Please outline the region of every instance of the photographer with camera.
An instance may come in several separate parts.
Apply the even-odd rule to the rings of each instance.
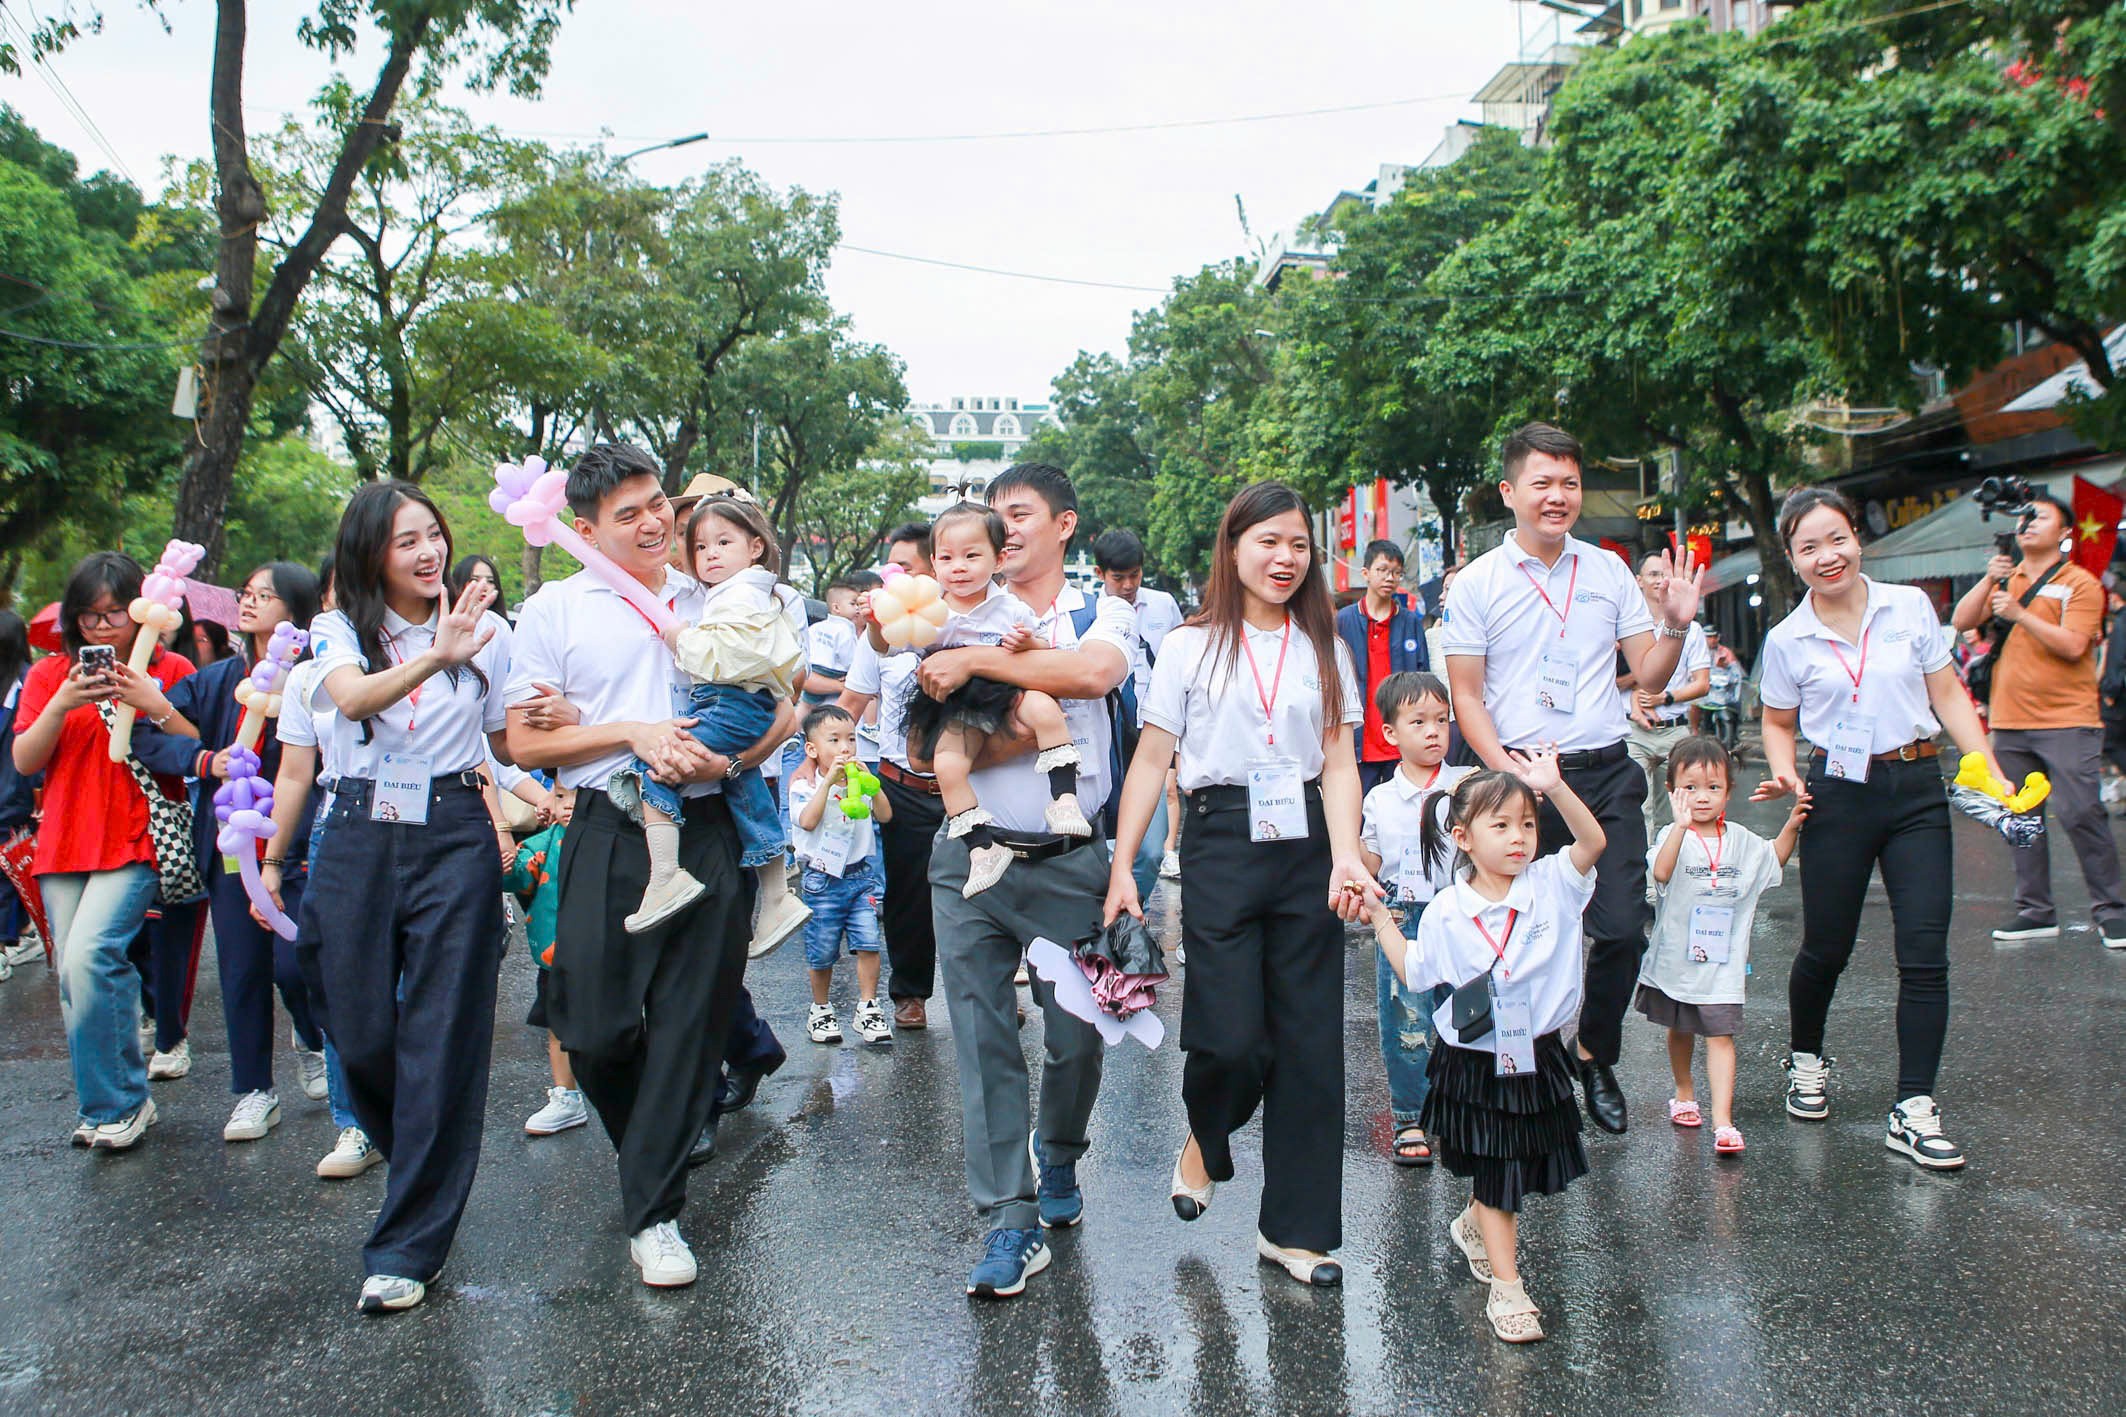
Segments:
[[[2012,478],[1989,482],[1979,490],[1987,517],[1998,511],[2020,518],[2013,537],[2004,536],[1981,581],[1963,596],[1951,614],[1958,633],[1992,620],[1993,651],[1970,681],[1974,695],[1987,701],[1995,755],[2012,781],[2042,770],[2053,784],[2048,806],[2074,846],[2089,890],[2092,911],[2106,947],[2126,949],[2126,886],[2122,886],[2119,856],[2099,797],[2103,733],[2097,683],[2097,653],[2106,596],[2097,579],[2068,559],[2075,524],[2069,504]],[[2015,850],[2016,917],[1992,932],[1996,942],[2054,939],[2060,934],[2049,876],[2047,835]]]

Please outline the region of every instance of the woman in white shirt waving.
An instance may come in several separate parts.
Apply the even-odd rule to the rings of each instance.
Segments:
[[[1339,1245],[1344,1101],[1342,919],[1358,919],[1381,889],[1364,867],[1359,842],[1361,796],[1351,735],[1364,707],[1313,554],[1306,508],[1295,493],[1277,483],[1258,483],[1236,495],[1221,520],[1203,612],[1167,637],[1152,676],[1140,740],[1124,786],[1105,915],[1143,914],[1130,868],[1176,758],[1184,804],[1180,854],[1184,942],[1189,954],[1180,1045],[1187,1054],[1182,1091],[1191,1131],[1174,1168],[1173,1202],[1184,1221],[1204,1213],[1217,1183],[1234,1175],[1229,1139],[1261,1105],[1264,1115],[1264,1177],[1257,1254],[1307,1284],[1337,1284],[1342,1270],[1327,1254]]]
[[[500,963],[507,938],[501,903],[501,860],[515,845],[488,815],[480,772],[489,744],[506,761],[502,737],[509,631],[487,608],[494,589],[475,579],[451,605],[442,580],[452,557],[448,531],[434,503],[409,483],[388,482],[362,487],[347,505],[335,551],[336,608],[311,625],[317,690],[338,713],[318,728],[335,739],[328,756],[340,772],[322,844],[314,856],[297,947],[341,1059],[358,1125],[390,1165],[386,1195],[364,1252],[363,1313],[416,1306],[447,1256],[477,1167]]]
[[[1809,593],[1769,634],[1761,656],[1764,751],[1772,776],[1751,797],[1761,802],[1789,795],[1805,784],[1796,760],[1796,729],[1813,747],[1804,781],[1814,807],[1801,835],[1802,940],[1790,973],[1791,1051],[1786,1061],[1788,1113],[1801,1120],[1826,1119],[1829,1059],[1822,1054],[1828,1007],[1855,943],[1868,883],[1879,862],[1891,912],[1899,983],[1897,1014],[1899,1078],[1885,1145],[1930,1170],[1962,1167],[1964,1152],[1944,1135],[1933,1093],[1948,1020],[1948,936],[1953,876],[1949,812],[1935,738],[1945,727],[1962,751],[1987,753],[1985,733],[1951,663],[1951,642],[1924,591],[1874,582],[1860,573],[1862,550],[1854,505],[1834,489],[1804,486],[1787,495],[1778,523],[1786,551]]]

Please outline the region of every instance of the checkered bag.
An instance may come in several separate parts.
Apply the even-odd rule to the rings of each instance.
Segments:
[[[148,804],[150,833],[159,876],[158,902],[167,905],[194,901],[205,895],[206,887],[193,844],[194,816],[189,800],[182,798],[174,801],[165,796],[138,757],[129,751],[126,763]],[[115,715],[108,701],[97,705],[107,729],[112,728]]]

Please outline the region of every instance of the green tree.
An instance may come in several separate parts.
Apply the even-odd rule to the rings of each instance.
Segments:
[[[796,506],[797,544],[803,547],[811,565],[811,590],[817,595],[838,576],[876,563],[890,531],[915,515],[914,502],[928,490],[931,437],[902,421],[889,417],[860,461],[850,467],[824,472],[813,478]]]
[[[1156,464],[1144,441],[1147,434],[1135,396],[1132,370],[1111,355],[1082,352],[1054,381],[1052,408],[1056,421],[1038,426],[1018,453],[1021,461],[1044,461],[1063,468],[1073,479],[1079,503],[1079,543],[1085,545],[1109,528],[1122,527],[1143,534],[1149,524]],[[1154,549],[1147,547],[1148,570],[1158,572],[1162,564]]]

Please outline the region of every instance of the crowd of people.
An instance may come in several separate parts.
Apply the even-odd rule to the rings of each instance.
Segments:
[[[1162,878],[1178,879],[1183,1073],[1170,1201],[1181,1221],[1200,1219],[1236,1173],[1233,1134],[1263,1115],[1257,1255],[1302,1285],[1341,1282],[1346,929],[1370,928],[1395,1164],[1445,1167],[1471,1188],[1449,1231],[1508,1343],[1544,1335],[1516,1257],[1520,1211],[1588,1172],[1582,1117],[1621,1135],[1629,1110],[1615,1072],[1632,1008],[1667,1034],[1673,1127],[1712,1125],[1716,1157],[1739,1156],[1737,1051],[1756,908],[1798,851],[1803,931],[1789,977],[1784,1109],[1801,1122],[1831,1114],[1830,1009],[1879,868],[1895,927],[1897,1079],[1874,1088],[1889,1148],[1932,1170],[1964,1165],[1934,1092],[1947,1029],[1950,824],[1937,738],[2004,769],[2048,771],[2107,945],[2126,943],[2118,859],[2095,792],[2102,587],[2058,558],[2072,518],[2048,503],[1955,615],[2009,623],[1986,734],[1926,595],[1864,576],[1856,510],[1835,490],[1805,486],[1786,497],[1778,535],[1808,593],[1761,647],[1762,781],[1743,782],[1734,729],[1741,669],[1698,622],[1704,568],[1657,553],[1634,568],[1577,536],[1583,452],[1563,430],[1533,423],[1504,442],[1499,490],[1514,523],[1501,545],[1451,572],[1431,607],[1404,595],[1401,549],[1378,541],[1363,553],[1364,593],[1337,611],[1301,497],[1275,482],[1246,487],[1224,509],[1196,613],[1143,583],[1144,546],[1124,529],[1094,539],[1097,589],[1068,580],[1077,493],[1061,469],[1022,463],[937,520],[891,531],[882,570],[942,587],[932,634],[893,642],[872,572],[837,580],[817,623],[780,577],[776,538],[743,490],[708,476],[669,498],[656,459],[623,444],[590,447],[566,477],[574,527],[624,581],[588,570],[540,586],[510,623],[493,563],[456,557],[444,513],[415,486],[385,481],[355,493],[324,566],[262,565],[244,579],[231,654],[202,668],[171,646],[129,664],[142,568],[110,551],[75,567],[57,609],[63,650],[32,662],[20,619],[0,614],[0,833],[48,921],[84,1148],[128,1152],[158,1119],[151,1085],[189,1072],[188,1013],[204,915],[212,921],[234,1096],[225,1139],[258,1141],[278,1125],[275,995],[290,1024],[299,1086],[329,1105],[337,1136],[317,1173],[341,1181],[387,1167],[357,1305],[372,1314],[417,1306],[447,1259],[479,1162],[500,966],[522,910],[553,1083],[525,1132],[546,1137],[599,1121],[613,1148],[629,1259],[651,1287],[692,1283],[697,1261],[679,1229],[690,1168],[714,1156],[717,1129],[788,1057],[746,991],[747,964],[802,933],[812,1042],[844,1041],[830,995],[843,954],[853,959],[863,1044],[926,1028],[941,987],[960,1081],[966,1190],[988,1230],[966,1292],[1007,1299],[1051,1262],[1044,1231],[1078,1224],[1106,1044],[1024,957],[1037,938],[1082,950],[1129,928]],[[257,759],[276,791],[259,880],[299,928],[278,936],[213,838],[213,793],[245,760],[236,690],[285,623],[309,632]],[[2018,853],[2017,940],[2058,932],[2042,841]],[[0,900],[0,968],[37,951],[13,891]],[[1736,793],[1788,808],[1769,841],[1729,819]],[[1021,1041],[1024,985],[1045,1027],[1037,1102]],[[138,715],[129,750],[113,755],[116,705]]]

